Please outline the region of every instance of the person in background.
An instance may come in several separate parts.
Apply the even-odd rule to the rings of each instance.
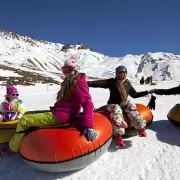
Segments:
[[[153,78],[151,75],[149,78],[149,84],[152,84]]]
[[[144,76],[142,76],[142,78],[140,80],[140,84],[144,84]]]
[[[5,155],[17,153],[20,151],[20,147],[21,141],[24,136],[24,132],[32,127],[50,126],[62,124],[71,121],[79,115],[81,107],[83,108],[83,113],[79,125],[88,141],[94,141],[97,135],[96,131],[93,129],[94,125],[94,121],[93,110],[94,107],[89,92],[89,88],[86,79],[86,75],[78,72],[79,64],[78,59],[73,56],[65,62],[63,67],[61,69],[65,76],[65,78],[61,85],[59,92],[57,94],[57,100],[52,108],[50,106],[50,111],[41,113],[30,114],[26,114],[22,117],[17,125],[16,132],[9,143],[9,148],[4,148],[1,150],[1,154]]]
[[[88,81],[88,83],[89,87],[100,88],[105,88],[109,89],[110,93],[110,95],[109,99],[107,103],[107,109],[110,113],[110,118],[112,122],[115,137],[116,145],[117,148],[125,145],[123,141],[122,136],[125,132],[125,127],[126,129],[129,125],[134,128],[139,130],[139,135],[142,136],[147,136],[147,134],[145,130],[146,122],[143,118],[138,112],[136,108],[136,105],[130,100],[128,96],[130,95],[131,97],[136,98],[148,95],[148,93],[152,93],[147,91],[137,92],[127,78],[127,70],[125,66],[118,66],[116,69],[116,76],[117,77],[104,80],[90,81]],[[127,123],[123,116],[123,111],[125,112],[128,117],[130,121],[130,122]]]
[[[150,77],[148,76],[145,80],[145,84],[149,84],[150,82]]]
[[[6,122],[12,120],[17,120],[21,118],[25,112],[26,110],[22,101],[23,100],[18,99],[19,95],[17,88],[12,86],[8,86],[10,87],[6,87],[6,92],[5,99],[0,105],[0,122]]]

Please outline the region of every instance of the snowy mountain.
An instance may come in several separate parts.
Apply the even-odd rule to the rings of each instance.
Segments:
[[[144,75],[146,77],[152,75],[154,78],[154,80],[167,80],[171,79],[176,80],[180,79],[180,55],[175,55],[175,54],[159,52],[157,53],[148,53],[140,55],[127,55],[123,57],[110,57],[93,51],[83,44],[73,45],[68,44],[64,45],[57,43],[48,42],[43,40],[39,40],[28,36],[22,36],[12,32],[0,31],[0,71],[1,81],[7,81],[10,72],[14,74],[10,76],[21,81],[25,74],[29,77],[32,73],[33,79],[38,79],[40,77],[42,78],[40,81],[45,83],[50,82],[57,83],[62,80],[62,75],[59,70],[62,65],[67,58],[73,54],[75,54],[79,57],[80,63],[80,71],[87,73],[87,76],[92,77],[99,77],[105,78],[110,77],[114,77],[114,72],[115,68],[119,65],[123,65],[127,66],[129,76],[139,78]],[[49,78],[47,81],[44,81],[42,77]],[[30,80],[26,78],[26,82]]]
[[[74,53],[78,54],[83,57],[79,57],[83,60],[82,65],[89,63],[94,62],[102,61],[104,56],[98,53],[92,52],[84,45],[83,44],[77,45],[64,45],[56,43],[53,43],[45,41],[34,39],[30,37],[26,36],[21,36],[17,34],[11,32],[1,31],[0,34],[0,63],[3,64],[8,65],[19,66],[35,70],[47,71],[51,71],[54,72],[59,71],[59,68],[63,65],[64,61],[69,54]],[[84,58],[86,58],[86,61],[84,61]]]
[[[169,80],[171,79],[176,80],[180,80],[180,70],[179,72],[180,66],[180,55],[176,55],[171,53],[164,53],[160,52],[158,53],[149,53],[145,54],[141,57],[141,61],[138,67],[138,69],[137,73],[139,76],[142,75],[147,75],[145,74],[151,75],[155,78],[153,79],[162,80]]]
[[[180,55],[175,55],[171,53],[167,53],[159,52],[157,53],[149,53],[141,55],[127,55],[123,57],[119,58],[112,58],[110,57],[105,60],[97,65],[95,64],[92,65],[83,69],[88,75],[93,76],[93,74],[95,74],[99,77],[113,77],[114,75],[115,68],[119,65],[124,65],[126,66],[128,70],[128,74],[130,77],[134,77],[141,78],[141,76],[146,76],[144,77],[150,76],[152,75],[154,80],[159,80],[157,81],[166,80],[180,80]]]

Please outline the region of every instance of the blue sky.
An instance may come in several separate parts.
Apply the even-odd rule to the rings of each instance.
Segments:
[[[128,54],[139,54],[147,52],[159,52],[157,51],[170,52],[180,54],[180,1],[176,0],[96,0],[32,0],[28,1],[22,0],[1,1],[0,12],[0,29],[11,31],[41,39],[64,44],[68,43],[72,44],[80,42],[84,43],[98,52],[106,54],[110,56],[122,56]]]

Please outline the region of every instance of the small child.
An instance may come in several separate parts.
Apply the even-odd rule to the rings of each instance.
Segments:
[[[20,119],[22,117],[26,110],[24,106],[22,101],[18,99],[19,93],[18,95],[18,91],[15,87],[11,86],[10,87],[6,87],[7,93],[6,91],[5,99],[0,105],[0,122],[6,122],[11,120]]]

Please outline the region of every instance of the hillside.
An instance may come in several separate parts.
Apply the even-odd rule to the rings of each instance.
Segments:
[[[53,83],[57,84],[64,78],[60,71],[60,68],[63,64],[65,60],[73,54],[75,54],[79,57],[80,63],[80,71],[87,73],[87,77],[99,78],[103,78],[114,77],[114,72],[115,68],[119,65],[125,65],[128,70],[128,77],[139,78],[144,75],[146,77],[152,75],[154,79],[159,81],[164,80],[180,80],[180,55],[176,55],[171,53],[160,52],[154,53],[149,53],[138,55],[127,55],[123,57],[110,57],[93,51],[85,45],[81,43],[77,45],[72,45],[68,44],[64,45],[57,43],[50,42],[42,40],[35,39],[31,37],[27,36],[22,36],[18,34],[11,32],[4,31],[0,31],[0,74],[1,76],[0,81],[4,83],[14,83],[18,84],[31,85],[36,82],[47,83]]]

